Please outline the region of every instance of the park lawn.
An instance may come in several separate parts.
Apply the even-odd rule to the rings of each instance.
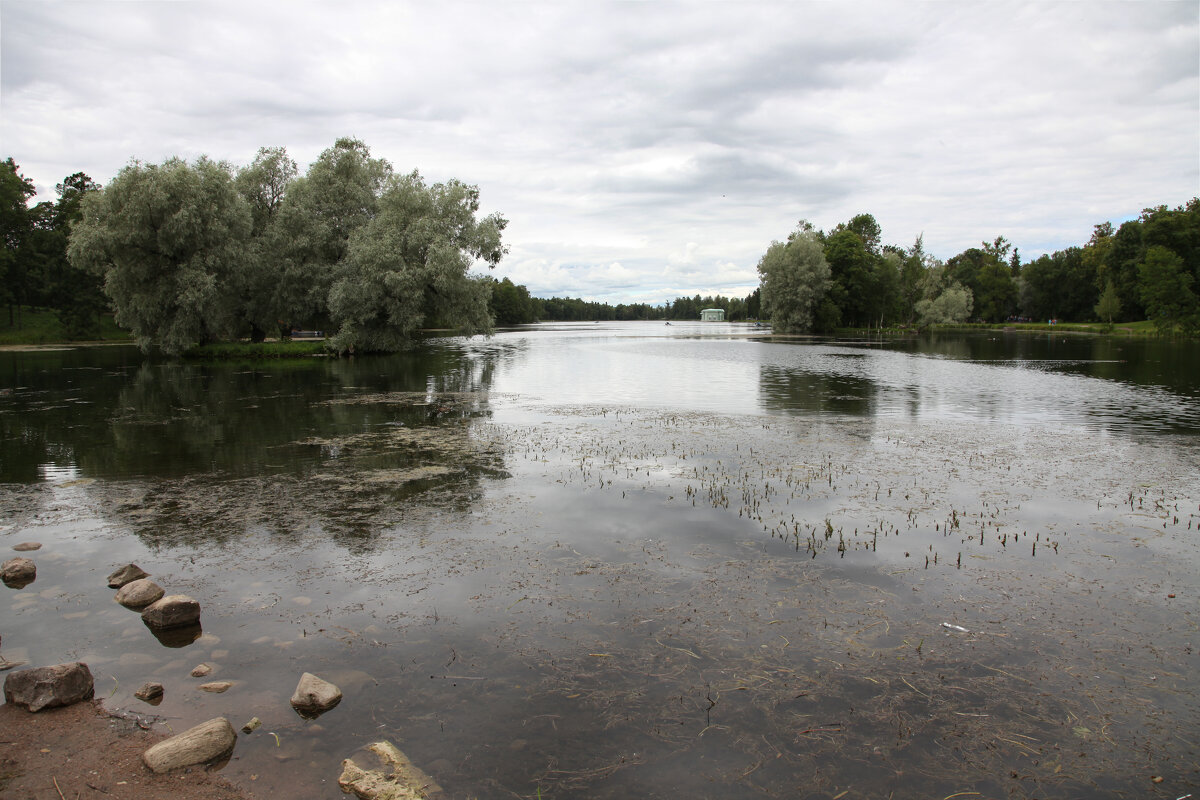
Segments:
[[[24,345],[62,343],[73,341],[68,335],[66,329],[54,310],[28,307],[13,309],[11,315],[0,316],[0,345]],[[131,342],[132,338],[129,332],[117,326],[113,320],[112,314],[102,314],[98,337],[86,339],[86,341],[121,342]]]

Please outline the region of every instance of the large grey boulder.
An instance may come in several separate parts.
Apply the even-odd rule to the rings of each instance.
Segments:
[[[236,733],[227,719],[220,717],[203,723],[156,744],[144,752],[143,761],[154,773],[164,773],[177,769],[217,761],[231,753],[236,743]]]
[[[405,754],[388,741],[381,741],[369,745],[359,752],[342,762],[342,772],[337,781],[344,794],[352,793],[362,800],[440,800],[445,797],[443,789],[428,775],[410,761]]]
[[[200,606],[197,601],[185,595],[169,595],[161,598],[145,608],[142,612],[143,621],[152,628],[164,629],[179,628],[198,624],[200,617]]]
[[[120,588],[126,584],[136,580],[148,577],[147,573],[135,564],[130,563],[118,568],[108,576],[107,580],[109,588]]]
[[[44,708],[67,706],[85,700],[91,699],[94,695],[94,679],[87,665],[81,661],[11,672],[6,677],[4,685],[4,695],[6,703],[25,707],[31,712],[36,712]]]
[[[300,716],[307,718],[314,718],[336,706],[342,700],[342,692],[338,687],[310,673],[305,672],[302,676],[290,701],[292,706]]]
[[[130,582],[122,586],[117,592],[115,598],[116,602],[129,608],[138,609],[148,606],[165,596],[165,591],[158,585],[147,578],[142,578]]]
[[[32,560],[22,557],[15,557],[0,565],[0,581],[11,588],[22,588],[36,579],[36,565]]]

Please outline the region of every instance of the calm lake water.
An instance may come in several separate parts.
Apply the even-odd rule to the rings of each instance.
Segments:
[[[226,715],[236,727],[257,715],[264,726],[240,739],[225,773],[263,797],[339,798],[340,761],[368,742],[390,739],[454,797],[1179,798],[1200,788],[1200,347],[1192,343],[995,332],[878,340],[783,339],[744,324],[544,324],[484,338],[431,340],[418,352],[392,357],[201,364],[147,360],[127,346],[0,353],[0,548],[36,540],[37,581],[0,594],[1,655],[37,665],[86,660],[108,705],[159,718],[167,731]],[[204,633],[191,643],[161,642],[105,586],[108,572],[134,560],[168,591],[199,599]],[[316,720],[301,720],[287,701],[306,670],[340,685],[344,702]],[[152,708],[132,696],[149,679],[165,684],[166,700]],[[234,682],[223,695],[197,689],[214,678]],[[199,662],[215,667],[205,680],[188,676]]]

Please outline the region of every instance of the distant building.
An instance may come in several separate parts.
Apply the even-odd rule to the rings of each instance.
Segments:
[[[710,308],[701,310],[701,321],[724,322],[724,309],[718,308]]]

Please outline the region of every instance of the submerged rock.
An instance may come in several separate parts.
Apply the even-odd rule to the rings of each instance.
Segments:
[[[153,628],[166,629],[179,628],[198,624],[200,619],[200,606],[197,601],[185,595],[168,595],[154,602],[142,611],[142,617],[145,623]]]
[[[143,761],[154,773],[164,773],[172,770],[216,761],[230,754],[236,743],[236,733],[226,718],[219,717],[196,726],[186,731],[156,744],[144,752]]]
[[[342,692],[338,687],[310,673],[305,672],[302,676],[290,701],[294,709],[303,717],[311,719],[316,717],[335,707],[342,700]]]
[[[7,587],[19,589],[33,582],[36,578],[36,565],[32,560],[22,557],[16,557],[0,564],[0,578]]]
[[[345,794],[352,793],[363,800],[416,800],[420,798],[431,800],[440,800],[445,797],[443,789],[428,775],[410,761],[405,754],[388,741],[382,741],[371,744],[342,762],[342,772],[337,782]]]
[[[205,677],[211,674],[213,670],[212,666],[206,663],[201,663],[194,667],[190,672],[190,676],[196,678]]]
[[[162,684],[157,682],[147,682],[134,693],[135,698],[153,705],[161,704],[164,694],[164,688]]]
[[[165,596],[165,591],[158,585],[147,578],[142,578],[127,583],[118,590],[115,597],[116,602],[129,608],[140,609],[153,603]]]
[[[19,552],[34,551],[41,548],[43,544],[36,542],[23,542],[14,545],[12,549]]]
[[[135,564],[129,563],[119,568],[110,574],[107,579],[109,588],[120,588],[133,581],[148,577],[147,573]]]
[[[88,666],[80,661],[18,671],[7,674],[4,685],[4,695],[6,703],[25,707],[32,713],[42,709],[69,705],[92,698],[94,694],[94,680]]]
[[[233,681],[223,680],[221,681],[215,681],[202,684],[198,687],[203,691],[214,693],[223,693],[233,686]]]

